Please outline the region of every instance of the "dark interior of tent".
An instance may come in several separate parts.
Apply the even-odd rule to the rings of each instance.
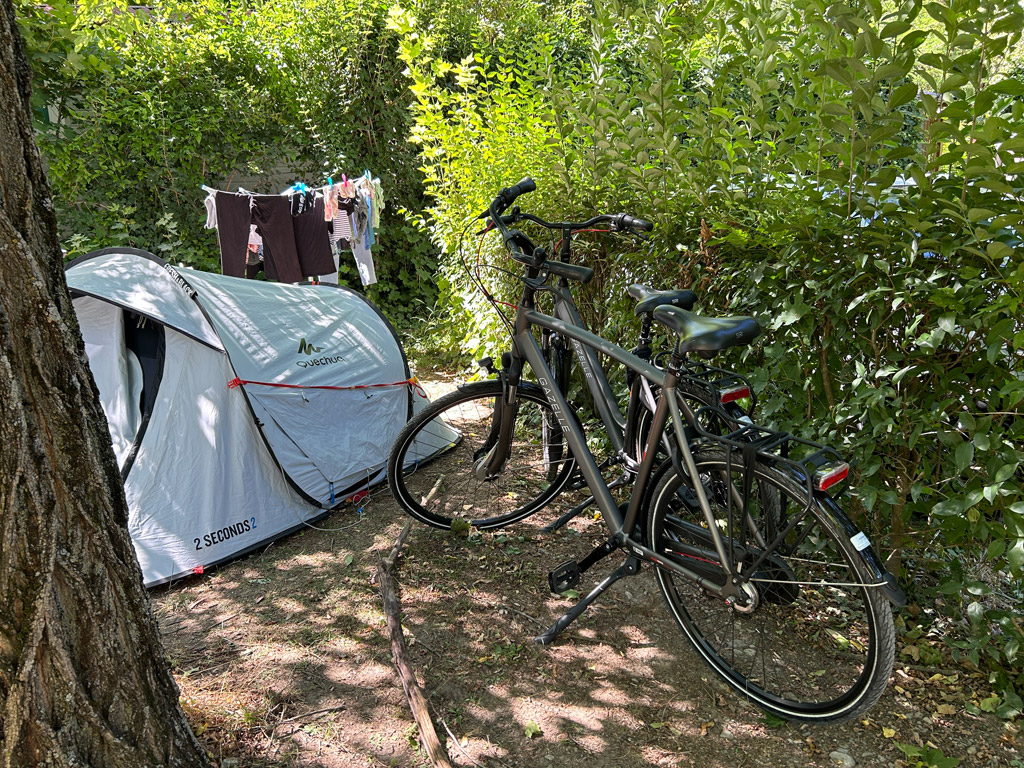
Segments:
[[[122,479],[127,478],[148,425],[157,396],[163,372],[165,349],[165,337],[163,325],[135,312],[124,310],[125,345],[127,350],[136,356],[141,368],[143,384],[140,395],[140,425],[129,454],[126,458],[121,470]]]

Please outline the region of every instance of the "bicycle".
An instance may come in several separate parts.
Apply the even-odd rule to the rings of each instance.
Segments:
[[[749,381],[740,374],[687,358],[683,362],[685,374],[679,379],[686,396],[699,406],[720,405],[729,415],[731,424],[748,421],[756,405],[756,397]],[[602,469],[612,463],[624,465],[622,475],[609,485],[612,489],[632,482],[643,454],[657,398],[657,388],[652,388],[649,381],[627,368],[628,405],[624,421],[624,441],[628,455],[615,457],[602,463]],[[631,284],[626,292],[637,301],[634,312],[641,320],[638,343],[630,352],[645,360],[653,360],[660,368],[665,352],[654,354],[651,348],[654,309],[664,303],[690,310],[696,301],[696,295],[690,290],[657,291],[640,284]],[[590,496],[541,529],[546,532],[556,531],[584,511],[594,502],[594,496]],[[568,372],[560,376],[557,367],[551,366],[560,390],[564,396],[568,391]],[[543,438],[546,447],[550,439],[548,435],[561,436],[561,430],[546,426]],[[706,428],[722,431],[726,426],[713,416]],[[552,449],[545,447],[545,458],[552,454]],[[542,342],[546,362],[551,360]],[[748,403],[747,408],[740,405],[744,400]],[[599,368],[596,376],[604,376]],[[556,340],[562,338],[551,333]]]
[[[514,427],[520,402],[532,402],[538,385],[600,510],[610,536],[583,560],[565,563],[548,574],[551,590],[562,594],[577,584],[582,573],[613,552],[625,552],[625,561],[536,639],[549,644],[618,579],[638,574],[643,563],[651,564],[673,617],[707,664],[740,695],[781,718],[812,722],[844,720],[862,713],[882,695],[892,668],[895,646],[891,605],[906,603],[894,577],[886,572],[866,535],[850,522],[836,502],[850,469],[832,449],[776,430],[744,423],[725,436],[702,428],[702,414],[692,410],[677,389],[686,353],[710,353],[750,343],[761,331],[754,318],[703,318],[675,307],[659,306],[652,317],[676,336],[676,345],[663,370],[590,332],[535,309],[535,294],[554,290],[547,282],[554,276],[585,283],[594,273],[587,267],[550,261],[522,234],[505,226],[499,217],[518,196],[535,188],[531,179],[499,192],[486,213],[499,229],[512,258],[526,267],[521,300],[517,308],[503,399],[489,427],[498,438],[476,462],[474,471],[484,477],[500,475],[514,446]],[[633,370],[659,389],[648,441],[627,503],[618,506],[578,424],[557,387],[532,328],[548,328]],[[781,501],[778,514],[763,509],[759,486],[770,486]],[[656,449],[667,438],[672,459],[656,467]],[[521,381],[524,363],[532,368],[539,385]],[[616,422],[601,413],[612,439]],[[597,381],[587,378],[597,400],[601,395]],[[714,418],[730,421],[718,406],[705,406],[719,411]]]
[[[490,357],[479,363],[495,380],[463,385],[431,404],[411,420],[397,438],[390,457],[388,473],[391,490],[411,516],[431,526],[449,529],[456,519],[480,530],[499,528],[519,521],[543,508],[562,492],[582,486],[571,454],[566,448],[557,419],[537,385],[523,382],[519,385],[518,412],[511,438],[499,436],[497,413],[507,394],[511,357],[506,354],[499,370]],[[621,465],[623,472],[610,486],[615,489],[631,482],[639,465],[656,395],[643,377],[629,377],[630,401],[625,416],[594,352],[550,329],[542,330],[541,351],[554,372],[554,381],[564,396],[568,394],[570,368],[574,358],[595,392],[595,402],[604,423],[612,423],[611,454],[602,464],[602,469]],[[740,398],[754,398],[748,381],[730,372],[687,360],[687,395],[700,405],[723,404],[735,419],[750,415],[737,405]],[[609,222],[612,231],[650,231],[650,223],[624,214],[595,216],[584,222],[549,222],[516,209],[501,219],[504,226],[526,220],[560,232],[559,262],[570,263],[572,234]],[[697,296],[690,290],[656,291],[636,283],[629,288],[642,324],[635,353],[651,360],[652,311],[663,303],[691,309]],[[575,327],[584,327],[567,278],[561,277],[552,288],[554,314]],[[506,464],[500,472],[480,473],[478,465],[499,440],[511,440]],[[560,528],[594,502],[591,496],[545,527],[549,532]]]

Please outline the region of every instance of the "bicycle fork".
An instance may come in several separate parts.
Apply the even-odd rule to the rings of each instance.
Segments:
[[[506,352],[502,356],[502,370],[497,373],[503,386],[503,395],[500,401],[495,402],[490,431],[482,449],[474,461],[473,474],[478,480],[487,481],[497,477],[503,470],[508,459],[519,406],[517,395],[518,384],[521,378],[522,360],[514,358],[511,353]]]

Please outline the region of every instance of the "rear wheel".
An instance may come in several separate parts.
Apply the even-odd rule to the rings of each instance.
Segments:
[[[759,464],[754,470],[748,515],[741,514],[737,498],[743,487],[744,472],[741,459],[718,450],[695,454],[696,465],[727,554],[734,563],[742,563],[746,579],[739,596],[730,604],[689,579],[659,567],[656,577],[673,615],[702,658],[734,689],[762,708],[782,718],[816,722],[848,719],[866,711],[883,693],[893,664],[895,642],[891,609],[835,516],[815,501],[804,516],[808,492],[781,473]],[[662,556],[717,584],[725,584],[725,575],[690,480],[670,469],[652,493],[647,529],[652,548]],[[780,508],[801,519],[780,545],[761,558],[788,523],[779,517]]]
[[[392,449],[387,470],[393,495],[410,515],[431,526],[447,529],[459,518],[480,529],[498,528],[522,519],[542,508],[563,490],[575,465],[570,450],[562,443],[561,429],[557,430],[557,450],[550,444],[555,434],[544,426],[557,422],[539,386],[525,382],[518,387],[518,409],[508,459],[502,470],[492,477],[480,478],[474,472],[474,466],[496,443],[495,407],[502,399],[504,390],[501,381],[491,380],[466,385],[432,403],[404,427]]]

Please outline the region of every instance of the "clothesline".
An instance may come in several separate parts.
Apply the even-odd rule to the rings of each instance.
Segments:
[[[337,184],[331,178],[326,185],[312,188],[299,181],[279,194],[258,194],[240,187],[238,192],[219,190],[204,184],[201,188],[206,194],[207,228],[217,228],[221,253],[221,270],[226,275],[254,278],[262,270],[268,279],[295,283],[307,278],[322,282],[337,283],[341,254],[350,249],[364,286],[376,283],[376,276],[371,249],[376,242],[375,231],[385,204],[381,181],[367,171],[354,179],[344,175]]]

